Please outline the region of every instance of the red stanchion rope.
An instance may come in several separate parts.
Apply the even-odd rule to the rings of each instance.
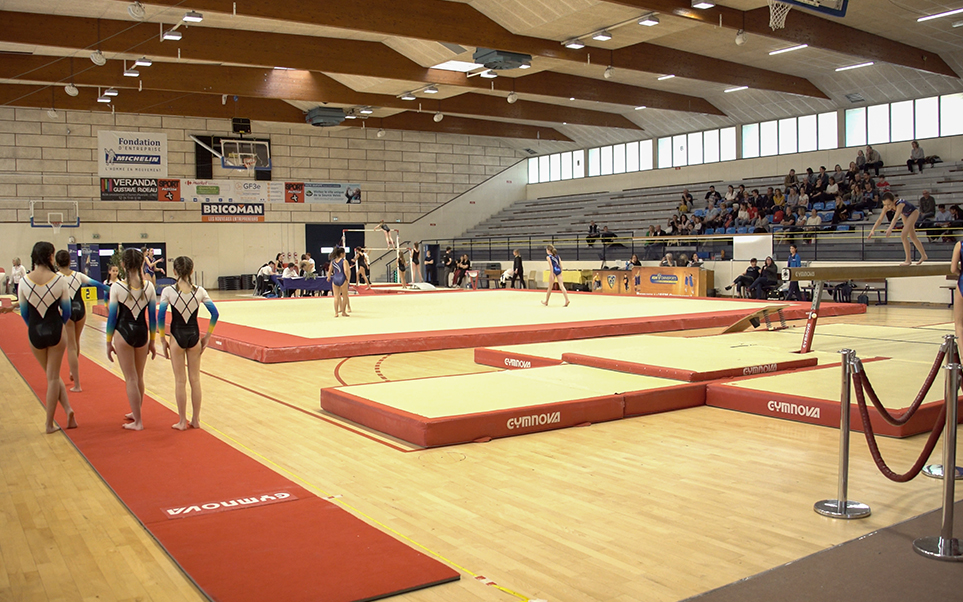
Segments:
[[[881,403],[871,384],[865,371],[860,371],[857,380],[857,388],[860,381],[874,406],[884,420],[891,425],[898,426],[906,424],[913,416],[921,405],[924,398],[931,388],[939,371],[946,352],[942,346],[927,377],[912,404],[904,413],[898,416],[892,416]]]
[[[877,466],[884,476],[895,482],[908,482],[917,476],[934,450],[939,440],[946,421],[946,407],[945,403],[920,456],[907,473],[900,474],[893,471],[885,462],[879,450],[872,427],[868,410],[863,391],[863,387],[861,383],[865,381],[865,371],[859,371],[854,374],[856,381],[855,394],[863,425],[864,433],[872,456]]]

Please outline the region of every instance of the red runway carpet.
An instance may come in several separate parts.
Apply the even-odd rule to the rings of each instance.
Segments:
[[[206,595],[220,602],[262,602],[266,600],[348,602],[376,599],[459,579],[459,573],[384,533],[285,478],[203,430],[175,431],[170,428],[177,415],[149,397],[144,401],[145,432],[132,432],[119,428],[128,409],[123,380],[82,356],[85,391],[69,394],[80,428],[65,432],[96,471]],[[0,315],[0,347],[36,394],[42,399],[46,389],[45,375],[29,349],[25,327],[18,316]],[[63,413],[58,410],[58,424],[65,425]],[[38,426],[43,421],[42,411],[37,409]],[[206,403],[223,403],[227,400],[207,399]]]

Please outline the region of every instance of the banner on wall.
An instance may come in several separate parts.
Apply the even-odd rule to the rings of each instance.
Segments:
[[[361,204],[361,184],[327,183],[295,182],[285,182],[286,194],[285,202],[297,202],[339,204]]]
[[[101,178],[101,184],[100,197],[102,201],[155,201],[159,200],[158,180],[150,178]]]
[[[271,182],[244,180],[181,180],[181,196],[183,200],[191,202],[210,202],[233,203],[242,202],[265,203],[271,201]]]
[[[263,203],[233,202],[201,202],[202,222],[265,222],[265,208]]]
[[[167,135],[163,133],[102,131],[98,132],[98,164],[100,178],[168,178],[167,145]]]

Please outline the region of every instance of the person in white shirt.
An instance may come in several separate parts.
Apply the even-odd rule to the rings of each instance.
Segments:
[[[269,289],[271,276],[276,274],[275,263],[272,261],[258,269],[256,276],[256,288],[257,294],[264,295]]]
[[[819,229],[822,223],[822,220],[815,209],[813,209],[810,214],[805,223],[806,230],[813,232]],[[812,242],[813,235],[807,236],[807,242]]]
[[[27,273],[26,270],[22,264],[20,258],[13,258],[13,268],[9,277],[13,287],[13,294],[17,296],[20,280],[25,277]]]
[[[941,239],[945,242],[952,242],[952,239],[948,237],[949,231],[940,228],[949,228],[953,219],[952,213],[947,209],[945,204],[941,204],[937,206],[937,210],[934,216],[932,226],[934,229],[927,234],[930,240],[937,240]]]
[[[293,279],[300,278],[300,273],[296,263],[289,263],[284,269],[282,275],[282,279]],[[294,289],[284,289],[284,295],[289,297],[297,295],[298,291]]]

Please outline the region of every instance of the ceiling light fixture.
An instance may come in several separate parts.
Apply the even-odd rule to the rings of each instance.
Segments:
[[[113,88],[109,88],[104,91],[102,95],[108,97],[113,97],[118,96],[119,92],[117,89]]]
[[[152,60],[146,57],[142,57],[134,61],[134,66],[144,67],[148,67],[152,66]]]
[[[373,110],[369,107],[364,107],[359,110],[360,113],[364,115],[368,115],[373,114]]]
[[[951,24],[953,28],[957,28],[963,26],[963,21],[957,21]]]
[[[735,39],[735,44],[740,46],[744,45],[747,41],[747,34],[743,29],[739,29],[736,34]]]
[[[606,30],[602,30],[592,35],[592,39],[599,41],[608,41],[613,38],[612,34]]]
[[[841,67],[835,69],[836,72],[838,72],[850,70],[865,67],[874,65],[874,62],[867,62],[858,64]]]
[[[79,89],[72,83],[65,84],[64,90],[67,95],[72,97],[76,97],[79,93]]]
[[[642,110],[647,108],[647,107],[643,105],[644,106],[638,106],[633,110]]]
[[[164,31],[162,36],[163,40],[174,41],[180,41],[182,38],[182,33],[173,29]]]
[[[660,22],[658,17],[654,13],[643,17],[638,21],[639,25],[652,27],[659,24]]]
[[[935,14],[922,17],[917,19],[918,22],[922,22],[935,19],[958,14],[963,13],[963,8],[959,8],[961,9],[957,9]]]
[[[399,97],[401,100],[408,101],[412,101],[416,100],[416,98],[413,93],[409,92],[405,92]]]
[[[94,64],[98,66],[102,66],[106,64],[107,60],[103,53],[99,49],[94,51],[90,55],[90,59]]]
[[[345,119],[357,119],[357,115],[355,114],[353,110],[346,112],[345,115]]]
[[[581,41],[576,38],[573,38],[566,41],[562,42],[562,45],[570,49],[576,50],[584,48],[586,46]]]
[[[730,89],[725,89],[724,92],[727,93],[739,91],[743,90],[748,89],[748,86],[737,86],[739,87],[728,88]]]
[[[610,64],[605,70],[603,73],[603,77],[606,79],[610,79],[614,73],[614,69]]]
[[[437,123],[441,122],[444,118],[444,114],[440,112],[436,112],[433,117],[433,121]]]
[[[437,87],[433,85],[426,87],[423,91],[424,93],[429,94],[437,94],[439,91]]]
[[[528,64],[522,64],[517,68],[522,69],[530,69],[532,65]]]
[[[126,61],[124,61],[124,68],[123,75],[126,77],[140,77],[140,72],[133,68],[127,68]]]
[[[378,138],[382,138],[385,137],[386,133],[386,132],[383,127],[377,131],[376,135]]]
[[[570,97],[569,101],[570,100],[571,101],[575,101],[575,97]]]
[[[101,90],[98,86],[98,95],[97,102],[102,103],[108,103],[112,102],[110,97],[106,95],[101,93]]]
[[[802,44],[793,46],[776,50],[769,52],[769,55],[772,56],[784,53],[790,52],[807,48],[809,44]]]
[[[498,77],[497,73],[493,70],[489,69],[480,73],[480,77],[488,79],[493,79]]]
[[[187,12],[182,19],[184,22],[193,23],[198,23],[203,21],[203,15],[195,11],[191,10],[192,11]]]
[[[670,75],[664,75],[657,78],[660,81],[671,79],[677,77],[673,74],[668,74]]]
[[[144,6],[139,1],[135,1],[127,7],[127,11],[129,15],[133,18],[137,20],[143,20],[146,16],[146,10]]]
[[[59,117],[59,113],[53,107],[46,112],[48,116],[54,119],[58,118]]]
[[[507,101],[509,104],[513,104],[518,101],[518,96],[516,92],[512,91],[514,92],[509,93],[508,98],[507,96]]]
[[[691,0],[691,7],[694,8],[703,10],[711,8],[715,6],[714,2],[706,0]]]

